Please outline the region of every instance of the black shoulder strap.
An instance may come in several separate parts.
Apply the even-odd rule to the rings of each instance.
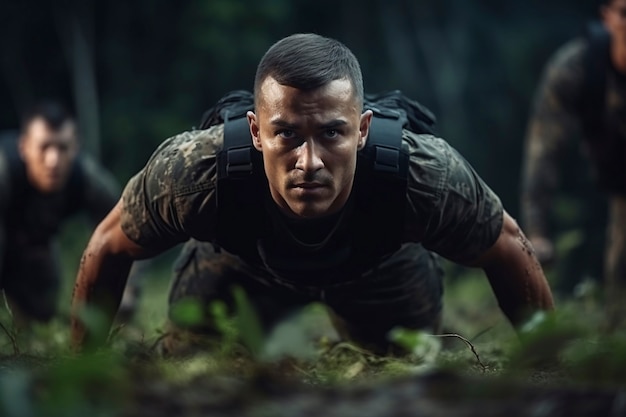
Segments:
[[[374,256],[391,252],[399,248],[404,228],[409,157],[408,152],[402,147],[402,129],[406,122],[402,112],[385,109],[385,111],[374,111],[366,146],[359,152],[355,182],[357,205],[357,212],[359,229],[354,231],[361,256]]]
[[[357,199],[357,215],[361,217],[360,223],[368,226],[355,231],[368,239],[355,239],[363,245],[359,250],[364,254],[386,253],[400,246],[404,218],[408,164],[408,153],[402,149],[402,130],[406,120],[402,113],[389,109],[375,109],[366,146],[359,152],[355,183]],[[264,199],[268,188],[261,155],[253,146],[246,117],[240,115],[235,118],[226,117],[224,121],[224,147],[218,154],[218,172],[217,195],[218,214],[217,243],[228,251],[253,253],[256,247],[241,248],[241,245],[252,245],[251,240],[243,236],[259,236],[265,228]]]
[[[260,153],[253,146],[248,124],[245,115],[230,119],[227,114],[224,121],[224,142],[222,150],[217,154],[217,215],[218,219],[216,245],[234,253],[256,253],[252,238],[261,235],[265,224],[262,214],[265,193],[268,187],[264,172],[263,161]]]

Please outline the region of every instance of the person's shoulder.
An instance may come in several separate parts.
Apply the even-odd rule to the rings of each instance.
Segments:
[[[151,159],[180,160],[186,165],[192,165],[197,161],[202,159],[209,155],[215,155],[222,149],[223,143],[223,125],[216,125],[207,129],[186,131],[173,136],[165,140],[155,151]]]
[[[403,132],[403,146],[408,152],[411,159],[429,166],[438,166],[445,163],[449,150],[451,147],[447,141],[440,137],[430,133],[416,133],[405,129]]]
[[[442,188],[447,180],[450,162],[451,147],[447,141],[433,134],[421,133],[412,132],[408,130],[403,130],[403,149],[409,153],[409,189],[418,190],[422,196],[429,196],[429,199],[436,201],[442,194]]]
[[[216,157],[223,145],[223,125],[217,125],[203,130],[193,130],[180,133],[165,140],[152,155],[143,172],[147,184],[157,193],[167,184],[173,194],[187,191],[192,184],[197,189],[211,188],[213,183],[212,175],[215,171]]]
[[[547,63],[548,70],[552,72],[559,72],[565,70],[565,71],[579,68],[581,66],[585,59],[586,54],[589,48],[589,43],[587,39],[583,37],[576,37],[566,42],[554,51]]]
[[[412,174],[410,180],[414,181],[415,185],[430,191],[436,196],[441,197],[449,187],[456,187],[458,182],[466,182],[475,177],[474,169],[467,159],[445,139],[431,134],[416,134],[405,130],[404,143],[408,145],[410,160],[409,166]]]

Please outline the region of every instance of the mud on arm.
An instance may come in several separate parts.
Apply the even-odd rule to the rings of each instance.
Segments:
[[[156,251],[143,248],[128,238],[121,228],[120,218],[122,205],[121,200],[96,228],[82,256],[74,288],[71,311],[71,345],[74,351],[80,351],[86,346],[99,346],[104,343],[116,312],[119,306],[130,268],[134,260],[147,258],[157,255]],[[104,320],[102,333],[90,334],[83,321],[85,307],[102,313]]]
[[[508,213],[504,212],[503,226],[500,235],[494,245],[485,252],[474,261],[467,264],[468,266],[481,267],[485,271],[500,307],[511,323],[517,328],[521,325],[534,313],[541,310],[553,310],[554,304],[551,291],[542,269],[529,242],[516,222]]]

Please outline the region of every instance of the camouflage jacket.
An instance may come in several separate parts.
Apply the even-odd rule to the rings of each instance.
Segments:
[[[212,242],[216,236],[217,209],[216,192],[216,155],[221,150],[223,141],[223,124],[204,130],[186,132],[166,140],[155,152],[145,167],[129,181],[123,193],[122,228],[129,238],[144,247],[163,250],[191,238]],[[497,240],[502,226],[503,209],[500,200],[460,155],[444,140],[426,135],[418,135],[404,130],[403,140],[410,153],[408,186],[406,196],[404,242],[422,242],[425,247],[455,261],[462,262],[473,260]],[[272,217],[276,236],[287,236],[283,229],[290,229],[289,221],[279,213],[276,205],[271,201],[267,208],[268,216]],[[351,214],[345,212],[359,208],[346,205],[344,213],[336,217],[337,224],[348,220]],[[337,239],[350,239],[350,237],[337,235]]]
[[[567,43],[555,52],[546,65],[533,104],[525,138],[525,153],[523,167],[521,209],[523,226],[528,235],[547,235],[548,215],[552,197],[557,187],[560,179],[558,161],[566,147],[568,141],[580,138],[581,149],[589,158],[591,171],[600,185],[610,193],[626,193],[619,184],[626,181],[626,77],[608,65],[606,77],[605,111],[602,129],[586,129],[583,102],[586,70],[585,57],[589,44],[584,38],[577,38]]]

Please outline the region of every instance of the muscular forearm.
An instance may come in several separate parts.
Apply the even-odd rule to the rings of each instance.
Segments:
[[[514,326],[519,326],[536,311],[554,309],[554,304],[550,288],[532,247],[515,221],[505,212],[502,231],[496,243],[473,264],[483,268],[488,278],[501,309]]]
[[[80,350],[86,343],[101,344],[107,336],[112,322],[119,306],[130,268],[134,260],[151,256],[151,253],[131,241],[127,238],[120,225],[121,203],[119,203],[96,228],[82,257],[75,285],[72,303],[71,334],[71,341],[73,349]],[[103,318],[98,325],[98,329],[87,328],[84,319],[84,314],[90,312],[98,315]],[[93,334],[94,330],[100,331]]]
[[[518,257],[512,257],[509,265],[496,264],[485,269],[488,278],[501,309],[513,326],[517,327],[522,324],[535,312],[542,310],[550,310],[554,308],[554,304],[551,292],[541,268],[524,237],[520,237],[524,242],[524,256],[529,258],[525,260]]]
[[[101,345],[105,340],[120,302],[130,267],[133,261],[129,256],[122,254],[113,254],[90,243],[83,255],[74,290],[72,305],[71,332],[71,342],[74,349],[79,350],[87,344]],[[83,315],[88,309],[102,317],[102,321],[97,324],[100,329],[87,329],[83,320]]]

